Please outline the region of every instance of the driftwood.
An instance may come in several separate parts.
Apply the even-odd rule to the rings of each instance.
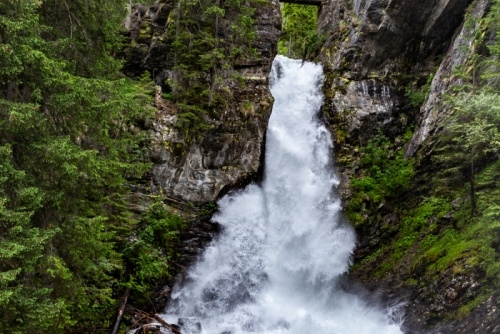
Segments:
[[[168,323],[164,320],[156,313],[151,312],[147,313],[132,306],[129,306],[129,308],[133,309],[133,313],[139,318],[136,321],[136,328],[140,328],[144,334],[148,329],[156,329],[152,327],[155,326],[154,322],[161,324],[164,327],[168,329],[175,334],[182,334],[176,326]]]
[[[171,324],[170,324],[166,322],[157,314],[153,314],[153,318],[155,319],[165,327],[170,329],[174,334],[182,334],[176,327]]]
[[[126,305],[127,305],[128,299],[130,295],[130,291],[131,290],[127,289],[122,297],[117,314],[117,317],[114,325],[112,330],[109,334],[117,334],[121,320],[123,316]]]

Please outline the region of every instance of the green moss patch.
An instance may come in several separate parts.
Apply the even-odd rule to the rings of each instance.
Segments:
[[[360,176],[352,181],[352,194],[347,203],[347,216],[359,231],[377,230],[376,237],[381,240],[374,244],[352,268],[356,275],[363,277],[376,276],[379,280],[389,282],[395,279],[412,288],[429,287],[425,289],[436,289],[430,286],[446,277],[450,279],[464,275],[477,281],[480,287],[470,295],[462,298],[467,304],[460,306],[452,306],[443,313],[450,319],[463,319],[494,289],[499,288],[500,276],[500,188],[497,184],[500,173],[500,162],[496,161],[477,172],[477,187],[476,191],[478,215],[471,215],[470,193],[469,183],[465,179],[444,191],[432,187],[433,181],[429,176],[428,188],[420,193],[412,192],[415,176],[415,162],[405,161],[384,138],[380,138],[361,148],[361,168],[358,172]],[[397,217],[389,222],[385,222],[385,217],[391,214]],[[383,230],[393,229],[394,234],[384,234]],[[419,175],[419,179],[425,179],[427,175]],[[421,197],[423,192],[429,197]],[[443,291],[435,291],[436,296]]]

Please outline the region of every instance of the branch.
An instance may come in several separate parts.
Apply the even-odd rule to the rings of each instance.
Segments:
[[[148,313],[145,312],[134,307],[130,305],[129,304],[129,308],[132,308],[134,313],[140,316],[141,318],[137,321],[136,322],[140,327],[144,328],[144,326],[148,326],[148,324],[142,326],[137,323],[144,321],[147,321],[152,322],[154,318],[154,320],[170,330],[175,334],[183,334],[173,325],[168,323],[164,320],[157,314],[152,312]]]

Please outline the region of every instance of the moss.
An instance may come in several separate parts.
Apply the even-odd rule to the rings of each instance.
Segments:
[[[142,21],[139,28],[139,38],[150,38],[151,32],[150,23],[146,21]]]
[[[454,314],[454,318],[460,320],[464,319],[469,315],[471,311],[482,303],[487,299],[488,299],[488,295],[484,294],[478,295],[475,299],[463,306],[459,308],[455,315]]]
[[[405,281],[406,285],[411,286],[417,286],[419,283],[419,281],[413,278],[410,278]]]
[[[417,280],[423,284],[437,281],[445,273],[452,275],[474,275],[482,288],[475,292],[477,297],[466,305],[451,313],[450,317],[463,318],[482,301],[482,295],[493,289],[498,288],[500,280],[500,257],[497,251],[500,232],[500,208],[497,204],[500,200],[500,191],[490,188],[478,191],[478,200],[482,209],[482,215],[471,218],[469,203],[465,201],[457,201],[456,198],[464,198],[469,190],[465,186],[448,193],[448,197],[433,196],[422,200],[412,209],[398,210],[401,222],[396,237],[384,241],[385,246],[375,250],[364,259],[355,265],[352,269],[359,270],[376,267],[375,276],[380,279],[384,279],[388,273],[413,277],[404,283],[413,287]],[[355,193],[350,202],[348,218],[354,218],[355,224],[372,223],[372,219],[362,219],[374,214],[372,207],[366,205],[367,193]],[[477,175],[482,182],[493,182],[498,174],[499,162],[496,162]],[[408,202],[401,202],[396,207],[403,208],[408,206]]]
[[[347,216],[354,225],[358,227],[363,224],[370,221],[363,218],[373,214],[369,211],[404,193],[410,187],[414,172],[414,161],[404,159],[402,149],[396,150],[391,142],[384,135],[380,135],[364,146],[358,148],[359,158],[362,171],[356,178],[351,181],[352,195],[347,204],[346,209]],[[387,158],[388,152],[391,157]]]
[[[334,132],[335,136],[335,142],[338,146],[339,145],[343,144],[348,136],[348,132],[343,128],[341,128]],[[342,156],[339,160],[342,162],[349,161],[352,159],[350,156]]]
[[[375,261],[376,263],[377,259],[388,249],[384,246],[382,247],[381,247],[376,251],[365,258],[361,261],[353,265],[352,268],[354,270],[359,267],[367,265],[372,266]]]
[[[241,113],[245,115],[246,116],[255,114],[256,107],[254,103],[250,101],[246,100],[241,103],[240,108]]]
[[[463,270],[464,266],[476,266],[490,262],[489,278],[497,275],[499,271],[492,258],[491,247],[487,247],[488,242],[484,238],[479,241],[474,238],[479,232],[473,229],[473,225],[467,215],[462,212],[466,207],[455,212],[451,222],[448,214],[452,211],[451,198],[459,197],[460,193],[454,193],[447,197],[432,196],[421,200],[413,209],[402,209],[408,207],[408,202],[399,202],[399,196],[411,186],[414,170],[413,162],[403,160],[384,138],[379,138],[360,149],[361,155],[361,169],[359,177],[351,182],[353,193],[347,204],[347,216],[356,227],[380,221],[375,212],[383,205],[396,205],[392,210],[398,213],[400,224],[396,229],[397,233],[395,237],[385,241],[387,247],[377,249],[362,261],[361,265],[371,262],[379,263],[375,272],[377,277],[382,277],[388,272],[404,263],[407,268],[399,268],[408,275],[416,268],[422,268],[426,277],[431,278],[451,268],[452,272],[457,274]],[[409,131],[398,140],[403,142],[412,136]],[[462,230],[455,230],[456,225],[464,226]],[[386,226],[388,230],[395,226]]]
[[[162,143],[165,150],[170,152],[172,151],[171,144],[169,141],[163,141],[163,143]]]

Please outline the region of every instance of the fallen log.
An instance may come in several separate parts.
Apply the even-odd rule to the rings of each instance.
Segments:
[[[127,288],[123,296],[122,297],[121,302],[119,306],[115,323],[112,330],[109,334],[117,334],[121,320],[123,316],[126,305],[127,305],[128,299],[130,295],[130,290]]]

